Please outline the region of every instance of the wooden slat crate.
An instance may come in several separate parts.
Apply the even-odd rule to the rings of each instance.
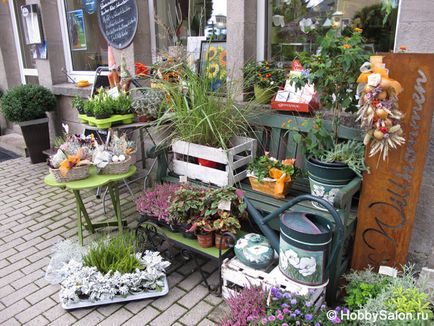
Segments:
[[[248,164],[255,158],[257,145],[257,140],[244,137],[234,137],[231,142],[232,147],[228,149],[216,148],[190,143],[183,141],[177,141],[172,144],[172,150],[174,154],[173,163],[173,170],[176,174],[186,176],[191,179],[196,179],[206,183],[211,183],[218,186],[231,186],[246,178]],[[204,159],[222,164],[225,168],[223,169],[206,167],[192,162],[191,158],[197,158]]]
[[[292,281],[285,277],[280,271],[276,263],[273,264],[263,271],[250,268],[240,262],[237,257],[230,259],[225,259],[222,265],[222,278],[223,282],[222,293],[224,298],[228,298],[229,296],[237,293],[246,286],[253,285],[260,285],[265,288],[278,287],[283,292],[287,292],[299,294],[304,294],[309,293],[311,297],[311,300],[317,309],[324,303],[325,291],[325,286],[320,288],[312,288]]]

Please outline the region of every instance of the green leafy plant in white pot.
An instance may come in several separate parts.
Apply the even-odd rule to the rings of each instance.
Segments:
[[[5,118],[9,121],[18,123],[20,125],[29,155],[32,163],[37,163],[44,162],[46,158],[42,151],[50,148],[48,120],[45,112],[52,111],[56,108],[56,99],[52,92],[46,88],[38,85],[22,85],[14,88],[5,93],[1,99],[1,110]]]
[[[255,114],[251,104],[237,105],[235,101],[236,96],[234,88],[221,86],[220,90],[225,89],[226,93],[216,93],[213,89],[213,81],[205,75],[198,75],[186,67],[179,83],[162,83],[162,89],[167,95],[168,112],[158,119],[158,125],[168,133],[166,141],[170,140],[174,154],[173,166],[175,173],[221,186],[231,185],[246,177],[248,163],[255,158],[256,146],[256,140],[246,137],[250,134],[249,117]],[[240,173],[235,173],[235,169],[242,169]]]

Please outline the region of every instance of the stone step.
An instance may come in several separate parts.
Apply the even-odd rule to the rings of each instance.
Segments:
[[[15,133],[11,133],[1,136],[0,137],[0,147],[1,147],[18,155],[23,157],[27,157],[28,155],[24,139],[22,135]]]

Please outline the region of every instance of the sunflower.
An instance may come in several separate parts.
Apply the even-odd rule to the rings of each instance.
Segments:
[[[208,77],[211,78],[215,78],[217,75],[219,71],[219,65],[214,63],[215,64],[209,64],[207,68]]]
[[[218,51],[217,50],[216,48],[211,46],[208,50],[207,53],[207,57],[208,61],[212,61],[216,56]]]
[[[219,62],[221,66],[226,66],[227,62],[227,52],[228,51],[224,50],[220,53],[219,60]]]

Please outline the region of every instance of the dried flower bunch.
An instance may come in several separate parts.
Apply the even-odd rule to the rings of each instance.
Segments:
[[[399,111],[397,95],[401,92],[401,85],[396,81],[389,79],[387,71],[382,63],[365,63],[361,68],[362,73],[358,80],[362,89],[359,102],[360,107],[357,113],[358,117],[357,120],[361,121],[361,127],[367,131],[364,140],[365,145],[371,144],[370,153],[370,157],[379,153],[383,160],[387,159],[389,151],[405,143],[405,138],[402,136],[403,132],[400,122],[404,115]]]

